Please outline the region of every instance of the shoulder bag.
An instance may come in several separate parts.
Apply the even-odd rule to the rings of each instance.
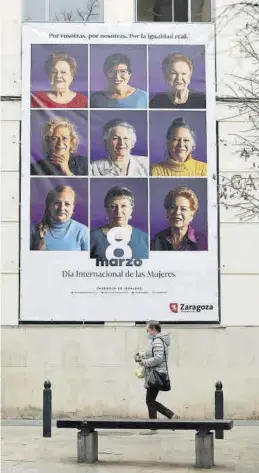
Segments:
[[[166,352],[164,340],[160,337],[156,337],[158,338],[162,341],[164,349],[164,356],[166,367],[166,371],[165,373],[161,373],[156,370],[156,368],[151,368],[148,377],[147,381],[148,387],[155,387],[160,390],[163,391],[170,391],[171,389],[170,377],[169,377],[167,360],[166,356]],[[153,346],[152,348],[152,356],[153,354]]]

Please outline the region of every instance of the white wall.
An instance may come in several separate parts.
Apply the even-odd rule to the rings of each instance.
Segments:
[[[10,416],[38,415],[41,407],[41,389],[44,378],[50,377],[55,383],[54,412],[81,412],[95,414],[111,413],[118,415],[144,415],[145,408],[140,399],[143,394],[141,383],[133,377],[132,353],[146,342],[143,329],[130,326],[117,327],[41,326],[17,326],[19,299],[18,289],[19,253],[19,139],[20,102],[10,97],[20,95],[21,87],[20,73],[21,29],[21,0],[11,0],[12,9],[9,2],[2,4],[3,31],[2,54],[2,95],[11,98],[2,104],[1,201],[1,261],[3,360],[3,415]],[[233,210],[226,211],[223,207],[220,214],[221,286],[222,327],[191,326],[170,328],[174,346],[170,361],[175,381],[172,393],[167,396],[182,414],[187,416],[212,415],[213,385],[217,378],[222,379],[226,388],[227,401],[226,406],[228,415],[257,417],[259,411],[258,404],[259,381],[255,374],[259,371],[258,348],[258,321],[257,294],[259,286],[259,248],[257,244],[259,231],[258,222],[241,223]],[[232,136],[233,130],[247,126],[243,118],[236,117],[226,104],[217,104],[217,118],[219,122],[219,139],[227,141],[227,147],[220,142],[219,150],[220,174],[239,174],[248,176],[251,171],[248,164],[237,158]],[[241,64],[233,45],[236,28],[243,28],[241,19],[217,30],[217,62],[218,96],[226,95],[226,75],[229,70],[247,67],[245,61]],[[119,0],[106,0],[105,21],[132,21],[134,16],[133,0],[123,0],[123,10]],[[225,2],[218,0],[216,14],[220,12]]]
[[[43,380],[50,378],[53,385],[53,412],[55,416],[91,416],[100,415],[129,416],[146,417],[143,382],[135,377],[135,364],[132,357],[135,350],[145,347],[147,342],[145,330],[135,327],[40,327],[6,328],[4,332],[2,368],[3,379],[2,400],[2,415],[10,417],[41,417]],[[172,391],[159,396],[183,417],[213,417],[214,387],[218,378],[223,382],[225,398],[225,416],[239,418],[250,417],[259,419],[259,406],[258,393],[259,389],[258,372],[259,361],[258,342],[259,328],[211,328],[195,327],[191,329],[183,328],[170,329],[172,344],[170,352],[169,364],[172,381]]]

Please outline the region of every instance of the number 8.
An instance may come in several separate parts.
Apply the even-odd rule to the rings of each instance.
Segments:
[[[120,259],[132,259],[132,251],[128,244],[130,240],[131,236],[131,232],[128,228],[114,227],[108,231],[107,236],[107,241],[110,243],[106,250],[105,255],[108,260],[115,258]],[[123,256],[115,256],[114,251],[117,249],[123,250]]]

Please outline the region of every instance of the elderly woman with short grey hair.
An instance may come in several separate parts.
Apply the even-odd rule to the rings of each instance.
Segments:
[[[140,156],[132,155],[131,153],[136,143],[137,139],[136,131],[133,125],[121,119],[114,119],[105,124],[103,131],[103,143],[108,155],[106,158],[101,159],[91,162],[91,174],[94,176],[118,176],[141,177],[148,175],[148,158],[144,156]]]

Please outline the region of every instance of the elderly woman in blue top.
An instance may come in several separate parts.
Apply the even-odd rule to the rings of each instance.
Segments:
[[[104,205],[107,215],[108,223],[98,228],[92,230],[90,236],[90,252],[91,258],[106,260],[119,258],[148,259],[148,234],[128,224],[132,216],[135,201],[134,195],[130,189],[118,186],[110,189],[107,193],[104,200]]]
[[[130,58],[124,54],[116,53],[107,57],[103,66],[103,71],[106,77],[107,83],[107,88],[98,92],[92,94],[91,99],[91,108],[147,108],[147,92],[129,85],[129,82],[131,78],[132,68]]]
[[[94,176],[117,176],[144,177],[148,176],[148,158],[144,156],[137,156],[131,154],[137,140],[136,130],[132,125],[125,121],[120,119],[114,119],[105,124],[103,131],[103,138],[104,146],[108,154],[109,155],[105,158],[91,162],[91,174]]]
[[[72,219],[75,203],[75,191],[69,186],[60,185],[49,191],[46,198],[45,212],[40,222],[36,225],[32,225],[31,242],[31,250],[60,251],[88,251],[88,228],[84,225]]]

